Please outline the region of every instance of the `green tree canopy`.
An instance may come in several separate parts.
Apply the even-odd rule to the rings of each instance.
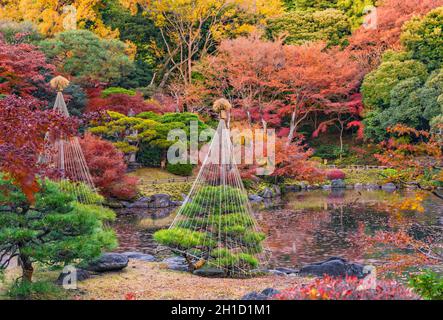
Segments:
[[[409,55],[402,52],[399,53],[390,51],[386,53],[383,57],[382,63],[379,68],[368,74],[364,79],[361,90],[363,95],[365,106],[372,109],[376,108],[385,109],[390,106],[391,94],[391,90],[403,80],[415,77],[424,82],[428,76],[426,65],[418,61],[410,59]]]
[[[23,279],[31,282],[33,270],[33,263],[38,262],[50,265],[63,265],[74,262],[89,261],[99,256],[103,249],[110,249],[116,246],[116,239],[113,232],[104,228],[104,222],[114,219],[114,212],[99,205],[104,199],[91,191],[90,197],[96,200],[97,205],[85,205],[77,202],[74,194],[69,191],[70,187],[61,189],[60,184],[48,180],[40,181],[40,190],[35,197],[35,203],[31,204],[21,190],[2,174],[0,180],[0,241],[0,251],[4,260],[0,260],[0,271],[4,270],[11,258],[18,257],[23,273]]]
[[[268,21],[268,27],[267,31],[270,38],[274,38],[281,34],[287,34],[286,43],[291,44],[300,44],[309,41],[316,41],[323,40],[333,45],[338,45],[342,43],[344,38],[351,34],[351,26],[346,16],[342,11],[334,9],[328,9],[319,11],[291,11]]]
[[[72,30],[59,33],[52,39],[45,40],[40,43],[40,47],[46,54],[58,67],[59,71],[83,79],[91,79],[106,82],[110,82],[128,74],[133,70],[133,63],[125,52],[127,46],[121,41],[112,39],[110,40],[100,38],[92,32],[85,30]]]
[[[349,22],[353,29],[357,28],[361,25],[362,19],[365,13],[365,8],[376,5],[376,0],[283,0],[285,6],[288,11],[297,10],[323,10],[331,8],[339,10],[345,14],[348,18]]]
[[[159,30],[155,25],[153,21],[140,10],[136,10],[136,12],[131,12],[122,6],[119,0],[109,0],[107,5],[100,9],[103,21],[108,26],[113,29],[118,29],[120,33],[119,37],[121,41],[129,41],[137,47],[137,52],[135,56],[135,69],[125,77],[119,79],[113,83],[114,85],[134,88],[147,86],[151,82],[155,72],[158,71],[164,57],[163,41]]]
[[[401,37],[402,43],[408,50],[412,52],[412,57],[426,64],[431,71],[441,67],[443,62],[443,7],[439,7],[431,12],[423,18],[417,17],[414,18],[405,24],[403,33]]]
[[[200,131],[208,127],[199,119],[198,115],[190,113],[167,113],[163,115],[159,115],[152,112],[145,112],[133,117],[124,115],[116,112],[108,111],[108,116],[98,123],[94,123],[89,130],[92,133],[111,141],[125,154],[136,152],[143,146],[148,146],[158,148],[165,151],[175,142],[167,140],[168,134],[172,129],[183,129],[189,137],[190,130],[190,121],[196,121]]]

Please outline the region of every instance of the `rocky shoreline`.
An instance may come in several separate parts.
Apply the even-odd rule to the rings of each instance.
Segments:
[[[365,183],[346,184],[344,180],[338,179],[336,180],[332,180],[330,184],[304,184],[306,183],[292,184],[274,185],[267,187],[257,194],[249,194],[249,200],[253,203],[264,201],[264,199],[277,198],[287,193],[315,190],[382,190],[388,192],[393,192],[400,189],[404,189],[413,190],[418,188],[413,185],[405,187],[390,183],[381,184]],[[141,197],[133,201],[112,201],[108,203],[108,206],[114,209],[160,209],[177,207],[182,205],[183,201],[173,201],[171,195],[165,194],[153,194],[155,195]],[[187,197],[183,194],[183,200]]]

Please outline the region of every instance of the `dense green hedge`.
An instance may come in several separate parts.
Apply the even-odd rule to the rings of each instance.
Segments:
[[[168,163],[166,167],[167,171],[173,174],[181,176],[191,176],[194,168],[194,166],[190,164],[170,164]]]

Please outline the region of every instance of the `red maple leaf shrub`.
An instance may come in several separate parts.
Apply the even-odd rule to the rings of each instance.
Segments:
[[[56,67],[47,63],[45,55],[34,46],[29,44],[9,44],[3,41],[0,36],[0,93],[4,95],[11,94],[23,97],[35,97],[44,100],[44,93],[48,92],[49,87],[44,78],[51,76]]]
[[[100,192],[105,196],[115,198],[122,200],[131,200],[137,196],[137,187],[138,179],[127,175],[126,172],[127,167],[124,161],[124,156],[112,143],[90,134],[86,134],[80,142],[87,163],[95,185],[99,188]]]
[[[327,179],[330,180],[336,180],[341,179],[341,180],[345,179],[346,175],[342,170],[336,169],[332,169],[334,170],[329,170],[327,173]]]
[[[141,93],[137,92],[135,95],[131,95],[123,93],[114,93],[104,96],[102,94],[102,90],[99,88],[92,88],[88,90],[88,101],[85,112],[98,112],[108,110],[117,112],[128,116],[130,113],[137,114],[144,112],[151,111],[159,113],[161,111],[159,105],[153,102],[145,101]]]
[[[357,277],[337,278],[327,277],[316,279],[307,284],[300,284],[293,288],[285,290],[273,297],[273,299],[280,300],[419,300],[420,297],[404,286],[394,281],[382,280],[377,280],[374,288],[369,288],[365,284],[364,279],[360,281]]]
[[[0,100],[0,171],[4,172],[12,178],[15,184],[19,186],[31,202],[34,200],[33,196],[39,189],[39,185],[36,178],[37,175],[47,175],[50,170],[44,164],[39,162],[39,156],[44,152],[46,143],[46,137],[54,139],[61,135],[70,136],[76,133],[77,124],[74,119],[67,120],[64,116],[51,110],[52,111],[38,109],[39,101],[33,98],[23,98],[13,95],[9,95]]]

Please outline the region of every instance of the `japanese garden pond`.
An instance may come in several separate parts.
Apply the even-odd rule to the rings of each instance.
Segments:
[[[424,212],[414,211],[398,212],[392,209],[392,204],[416,195],[413,191],[404,191],[388,192],[380,190],[314,190],[287,194],[284,198],[254,205],[256,216],[263,230],[267,234],[266,247],[271,251],[270,267],[299,267],[307,263],[318,262],[333,256],[340,256],[354,262],[377,265],[383,264],[387,258],[383,249],[369,251],[359,237],[360,233],[372,234],[378,230],[391,230],[404,223],[413,224],[417,226],[443,226],[443,201],[429,196],[423,203]],[[177,208],[164,208],[166,209],[147,210],[136,212],[131,211],[121,212],[114,225],[119,239],[120,246],[118,251],[136,251],[158,255],[162,255],[152,237],[154,231],[169,227],[175,216]]]

